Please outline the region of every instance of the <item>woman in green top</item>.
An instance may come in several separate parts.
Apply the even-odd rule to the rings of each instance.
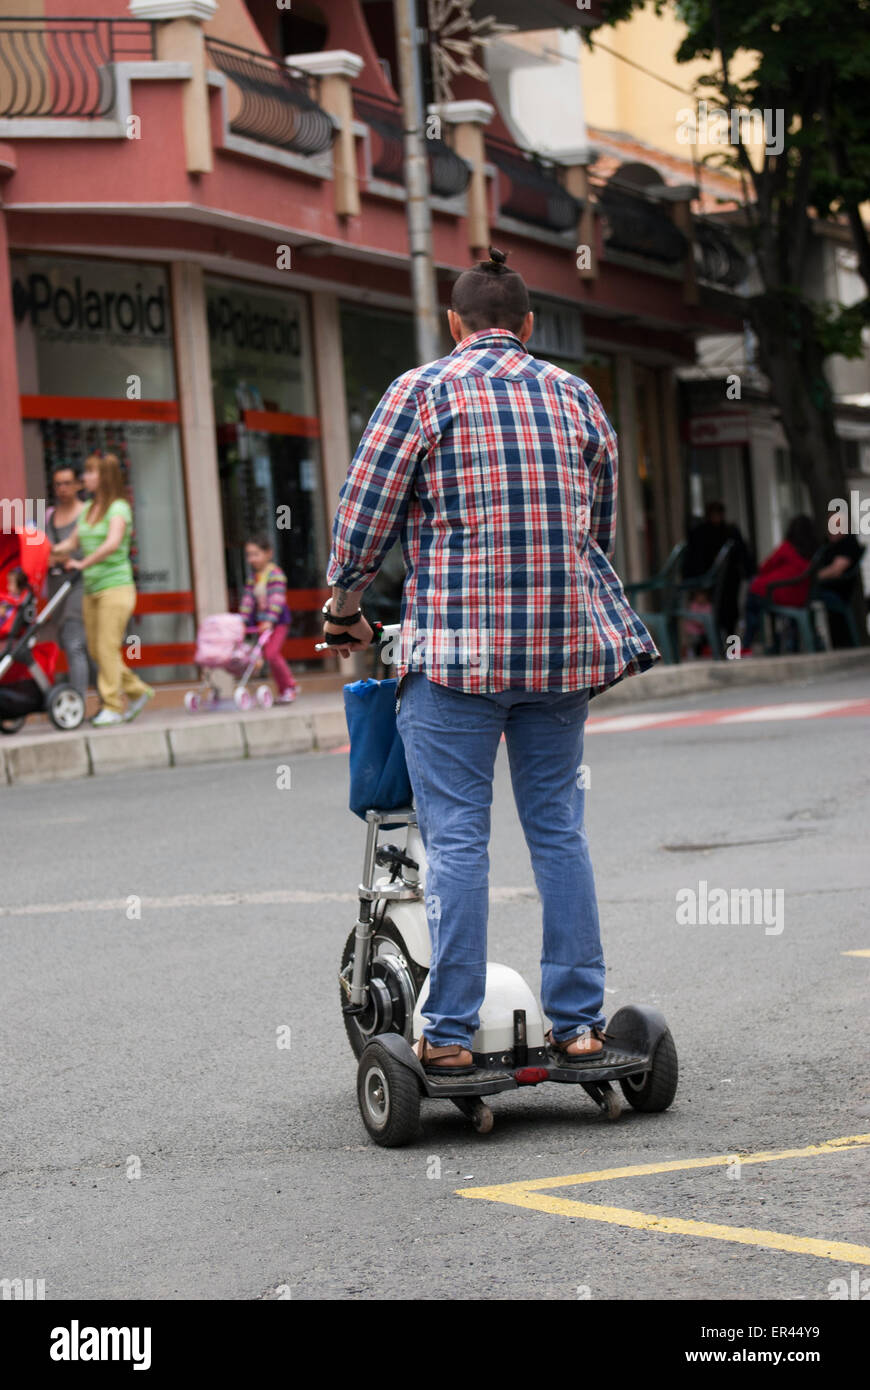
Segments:
[[[125,629],[135,607],[136,593],[129,556],[133,514],[124,496],[123,478],[117,456],[94,454],[87,459],[83,474],[84,487],[93,494],[93,500],[79,518],[76,528],[67,539],[53,550],[51,558],[65,558],[79,546],[84,559],[66,559],[66,570],[81,570],[83,586],[83,616],[88,649],[98,671],[97,685],[103,706],[92,722],[97,728],[135,718],[154,693],[124,662],[122,650]],[[123,714],[122,689],[131,703]]]

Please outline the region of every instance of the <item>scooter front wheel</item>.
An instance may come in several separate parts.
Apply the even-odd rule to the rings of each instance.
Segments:
[[[396,1032],[413,1042],[413,1015],[418,995],[428,972],[412,960],[401,934],[391,921],[382,919],[373,929],[368,977],[369,1001],[362,1013],[347,1013],[348,989],[352,977],[355,946],[355,931],[350,931],[341,960],[341,999],[345,1029],[354,1055],[359,1059],[370,1040],[381,1033]]]
[[[376,1144],[382,1147],[398,1147],[409,1143],[418,1132],[420,1116],[420,1089],[417,1075],[400,1062],[383,1046],[375,1042],[366,1047],[360,1059],[357,1077],[357,1095],[361,1116],[367,1131]]]

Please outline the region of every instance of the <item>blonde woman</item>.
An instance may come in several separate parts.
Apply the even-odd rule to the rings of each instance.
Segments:
[[[129,555],[132,529],[132,511],[124,495],[123,477],[117,456],[93,454],[86,461],[83,476],[84,487],[93,494],[93,500],[81,514],[73,533],[52,551],[52,558],[65,559],[65,569],[82,571],[84,626],[89,653],[97,668],[97,684],[102,707],[91,723],[98,728],[134,719],[155,693],[125,664],[121,650],[126,626],[135,606],[136,594]],[[83,559],[66,558],[79,546]],[[122,690],[130,702],[125,716],[122,701]]]

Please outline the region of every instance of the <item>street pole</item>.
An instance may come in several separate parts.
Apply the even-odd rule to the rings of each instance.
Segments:
[[[432,249],[432,227],[427,156],[425,147],[423,91],[418,54],[418,40],[416,0],[394,0],[394,10],[400,84],[404,121],[405,182],[407,194],[407,213],[417,351],[420,365],[440,357],[439,309]]]

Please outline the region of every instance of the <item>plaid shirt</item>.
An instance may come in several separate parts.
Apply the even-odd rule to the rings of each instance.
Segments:
[[[421,669],[434,681],[471,694],[513,689],[602,691],[624,676],[648,669],[659,656],[651,637],[629,605],[610,560],[616,535],[617,441],[597,397],[586,383],[552,364],[533,358],[513,332],[493,328],[467,336],[449,356],[406,372],[391,384],[370,418],[340,494],[326,583],[358,595],[370,584],[391,546],[400,537],[407,567],[400,639],[392,651],[398,676]]]

